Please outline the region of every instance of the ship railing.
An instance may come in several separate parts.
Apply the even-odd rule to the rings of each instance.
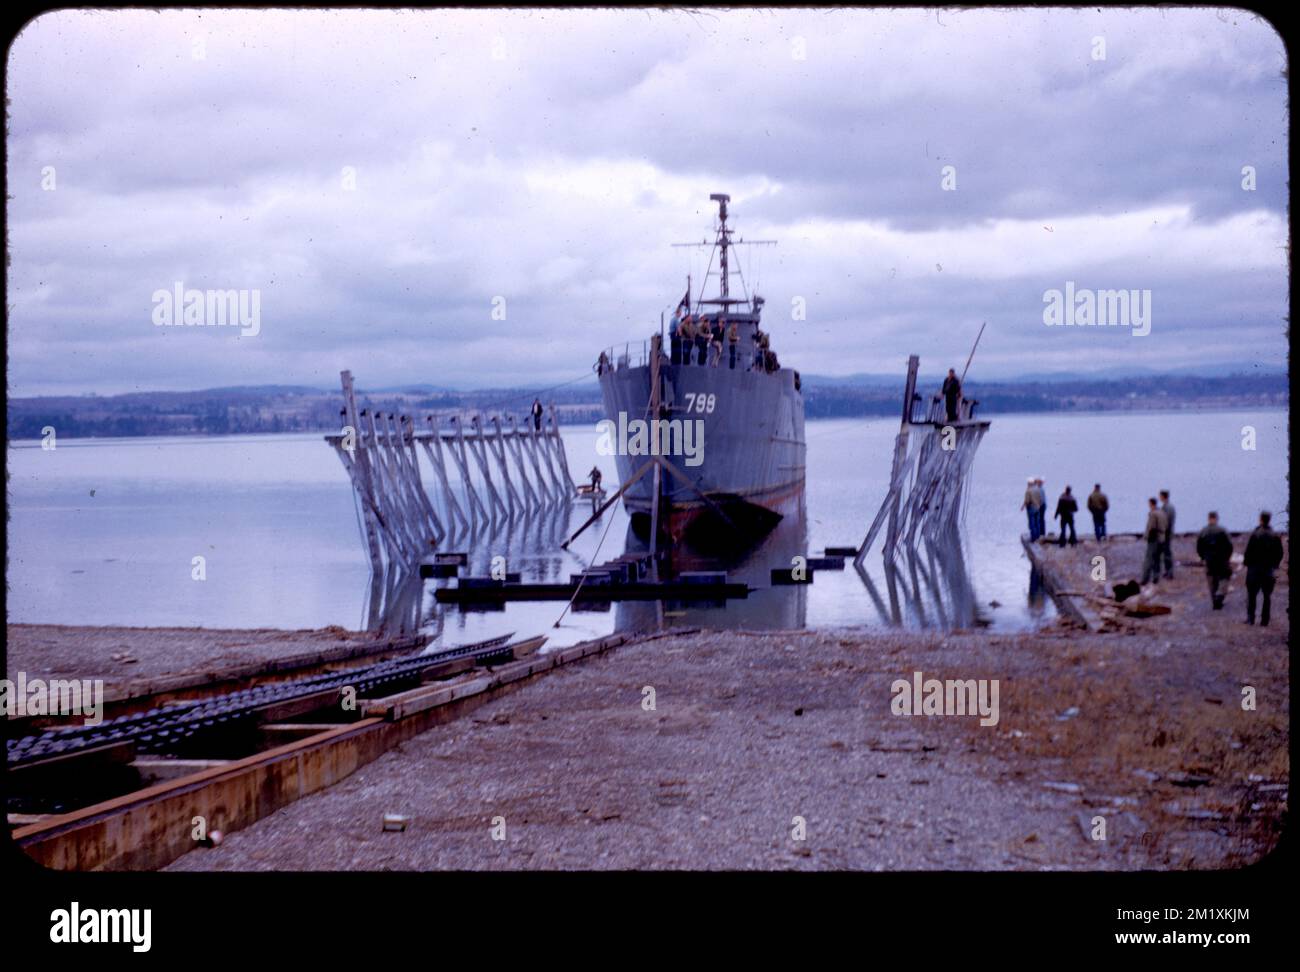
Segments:
[[[933,394],[927,404],[918,393],[912,404],[912,411],[908,421],[914,424],[930,424],[940,426],[949,424],[945,400],[941,394]],[[975,421],[974,411],[979,404],[978,400],[962,397],[958,403],[956,425]]]
[[[638,342],[628,342],[603,348],[592,368],[599,375],[607,371],[615,372],[628,368],[644,367],[650,363],[651,338]],[[754,342],[743,335],[737,346],[736,370],[755,371],[766,370]],[[724,342],[718,367],[728,367],[730,350]],[[671,363],[669,342],[665,339],[662,351],[664,364]],[[692,366],[698,366],[697,351],[692,349]]]
[[[649,338],[639,342],[628,342],[603,348],[593,368],[599,375],[605,370],[616,371],[634,367],[642,367],[650,364],[650,350],[651,342]]]

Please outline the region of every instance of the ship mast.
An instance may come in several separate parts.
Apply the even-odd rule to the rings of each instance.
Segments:
[[[720,296],[726,302],[729,298],[729,277],[728,258],[729,238],[731,231],[726,225],[727,217],[727,205],[730,199],[729,194],[717,193],[710,195],[710,200],[718,202],[720,226],[717,243],[720,249],[720,261],[721,285]]]
[[[739,239],[734,241],[730,238],[734,231],[727,225],[729,194],[721,193],[710,194],[710,199],[719,204],[719,227],[716,240],[711,244],[707,240],[697,243],[674,243],[673,247],[713,247],[719,256],[720,268],[719,272],[721,280],[719,297],[713,298],[704,298],[704,291],[711,273],[712,259],[702,284],[697,304],[719,305],[725,313],[734,304],[743,304],[745,300],[731,298],[729,288],[729,251],[733,246],[746,245],[775,245],[775,240],[749,240]],[[742,286],[744,281],[742,272]]]

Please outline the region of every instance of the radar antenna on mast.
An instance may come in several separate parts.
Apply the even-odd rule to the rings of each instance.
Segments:
[[[757,240],[731,239],[734,230],[727,225],[729,194],[723,193],[712,193],[710,199],[719,205],[719,225],[715,240],[711,243],[706,240],[696,243],[676,243],[671,245],[678,247],[703,247],[712,246],[719,257],[719,272],[720,280],[719,297],[704,299],[703,290],[711,273],[712,255],[701,286],[701,296],[697,299],[696,304],[719,304],[724,310],[735,304],[749,303],[748,298],[734,298],[730,296],[729,280],[731,271],[729,265],[729,251],[731,247],[743,245],[776,245],[776,240]]]

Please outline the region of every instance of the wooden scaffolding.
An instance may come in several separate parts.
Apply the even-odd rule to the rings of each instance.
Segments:
[[[938,397],[927,405],[916,391],[919,356],[909,356],[900,430],[896,437],[888,492],[856,554],[855,563],[860,566],[883,528],[882,556],[890,562],[901,544],[913,549],[919,535],[932,543],[951,540],[957,533],[965,494],[965,483],[978,448],[991,423],[973,418],[974,401],[960,400],[956,420],[948,420],[945,403]]]
[[[555,409],[552,404],[537,424],[530,415],[521,423],[512,415],[474,413],[424,417],[418,425],[414,417],[357,408],[351,371],[341,372],[343,399],[341,432],[325,435],[347,471],[359,506],[362,538],[376,575],[391,565],[410,570],[447,544],[522,517],[570,503],[577,493],[570,475]],[[423,453],[436,481],[433,497],[425,488],[419,453]]]

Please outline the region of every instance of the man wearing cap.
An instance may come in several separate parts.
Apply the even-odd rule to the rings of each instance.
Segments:
[[[1027,486],[1022,504],[1020,509],[1027,512],[1029,536],[1031,542],[1037,540],[1039,535],[1037,511],[1039,509],[1037,493],[1035,487],[1036,480],[1030,476],[1027,480]]]

